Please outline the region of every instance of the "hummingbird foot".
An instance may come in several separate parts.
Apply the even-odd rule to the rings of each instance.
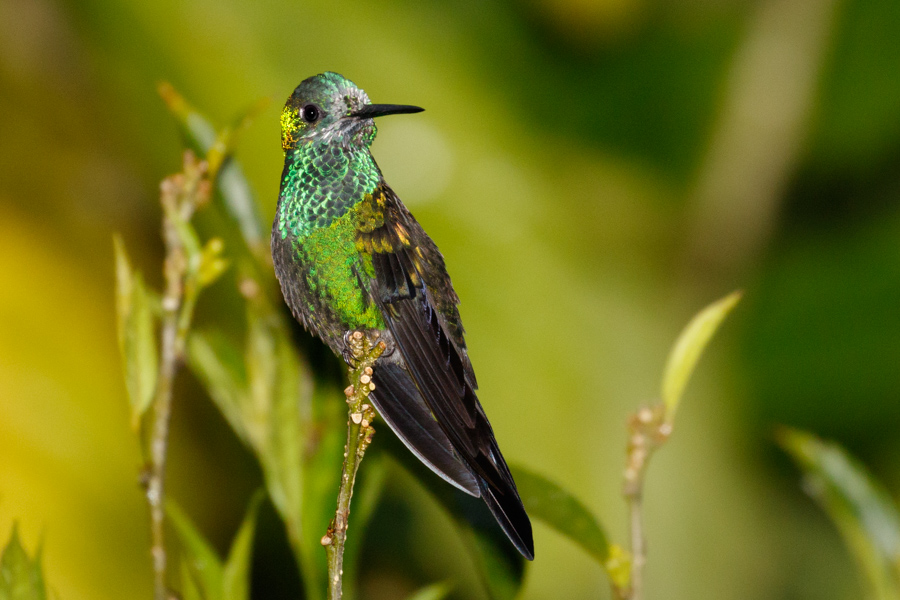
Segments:
[[[377,352],[377,356],[371,357],[373,361],[382,355],[388,347],[383,339],[380,331],[375,329],[366,331],[358,330],[350,330],[345,332],[343,336],[343,346],[341,352],[342,357],[351,370],[357,369],[365,362],[369,359],[371,354]]]

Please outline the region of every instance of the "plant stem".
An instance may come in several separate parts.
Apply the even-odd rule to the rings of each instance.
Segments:
[[[629,435],[623,493],[629,508],[631,537],[631,573],[629,590],[615,590],[618,597],[634,600],[643,600],[643,568],[646,562],[646,548],[643,527],[643,489],[646,470],[651,456],[668,438],[671,433],[671,424],[665,420],[666,410],[664,404],[643,408],[629,418],[628,425]]]
[[[150,443],[150,463],[146,479],[146,495],[150,510],[151,524],[151,552],[154,575],[154,600],[167,600],[169,595],[166,583],[166,557],[164,530],[165,472],[173,385],[177,371],[183,362],[186,340],[198,294],[196,244],[186,238],[187,224],[195,208],[209,197],[209,185],[205,183],[206,163],[196,161],[192,154],[185,154],[184,173],[167,178],[161,187],[161,203],[164,209],[163,234],[166,250],[164,269],[166,289],[162,299],[162,315],[160,360],[153,406],[153,425]]]
[[[342,596],[343,555],[350,510],[350,504],[357,472],[361,461],[375,431],[371,424],[375,416],[375,412],[371,405],[365,402],[370,392],[375,387],[371,380],[373,364],[386,348],[384,342],[377,342],[358,331],[349,336],[349,343],[352,356],[357,363],[356,367],[350,369],[349,377],[351,385],[344,390],[349,407],[348,432],[338,496],[336,514],[321,542],[326,549],[328,569],[328,600],[340,600]]]
[[[630,596],[631,600],[639,600],[643,598],[643,585],[642,572],[646,561],[645,544],[642,521],[643,516],[642,509],[642,489],[628,499],[630,518],[632,559],[631,576],[631,589]]]
[[[164,541],[164,481],[169,425],[171,410],[172,386],[177,368],[176,361],[176,327],[180,298],[170,295],[172,287],[171,283],[164,299],[164,316],[161,335],[162,339],[161,358],[156,393],[153,404],[154,419],[151,444],[151,461],[146,493],[150,509],[152,546],[151,553],[153,561],[155,600],[167,600],[167,591],[165,579],[166,563],[166,555]]]

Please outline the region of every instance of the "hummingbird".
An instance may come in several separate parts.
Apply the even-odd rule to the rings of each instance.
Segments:
[[[295,318],[352,366],[349,338],[356,331],[375,336],[387,346],[373,366],[371,401],[384,420],[411,452],[440,477],[469,495],[481,497],[513,545],[529,561],[534,555],[531,524],[486,415],[476,395],[477,381],[467,350],[455,292],[440,250],[386,182],[369,149],[376,135],[375,117],[423,111],[422,107],[371,103],[365,92],[340,74],[327,72],[306,79],[292,92],[281,114],[282,143],[285,159],[272,235],[273,262],[283,295]]]

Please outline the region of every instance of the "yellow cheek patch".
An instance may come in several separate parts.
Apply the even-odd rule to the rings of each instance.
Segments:
[[[282,146],[285,151],[295,147],[299,139],[299,134],[302,124],[299,113],[296,109],[290,108],[286,106],[281,113]]]

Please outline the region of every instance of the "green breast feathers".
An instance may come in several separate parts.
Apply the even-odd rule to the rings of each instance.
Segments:
[[[369,293],[369,284],[374,277],[371,254],[359,239],[359,233],[369,232],[383,225],[383,203],[369,195],[341,216],[332,219],[328,226],[316,228],[303,237],[294,240],[294,250],[307,270],[305,275],[309,291],[337,317],[346,329],[383,329],[385,325],[379,309],[371,300]]]

